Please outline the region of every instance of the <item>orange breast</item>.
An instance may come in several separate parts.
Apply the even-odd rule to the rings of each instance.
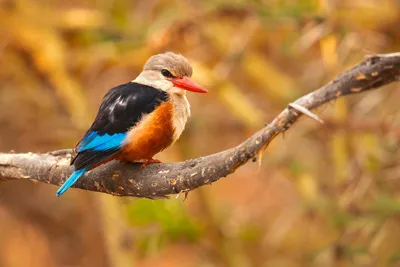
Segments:
[[[173,120],[173,105],[167,102],[160,105],[156,110],[149,114],[145,115],[139,123],[131,129],[127,136],[125,145],[122,147],[121,151],[117,157],[117,159],[124,161],[132,162],[140,160],[152,158],[154,155],[168,147],[172,143],[174,131]]]

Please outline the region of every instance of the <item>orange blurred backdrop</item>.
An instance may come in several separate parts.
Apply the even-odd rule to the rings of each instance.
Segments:
[[[194,79],[210,90],[208,95],[188,95],[193,114],[180,141],[157,157],[164,161],[180,161],[217,152],[235,146],[271,120],[289,103],[326,83],[338,74],[362,60],[366,54],[400,51],[400,2],[395,0],[299,0],[217,0],[150,0],[146,1],[114,0],[35,0],[0,0],[0,151],[41,152],[74,147],[94,118],[102,98],[109,88],[134,79],[150,55],[167,51],[182,53],[194,66]],[[257,163],[248,163],[226,179],[191,192],[185,203],[182,196],[165,200],[121,198],[73,189],[60,198],[55,198],[56,186],[21,181],[1,182],[0,187],[0,266],[11,267],[94,266],[98,267],[163,266],[201,267],[388,266],[400,266],[400,183],[399,146],[400,142],[399,85],[393,84],[384,89],[341,99],[316,111],[326,123],[322,125],[304,117],[265,151],[260,171]]]

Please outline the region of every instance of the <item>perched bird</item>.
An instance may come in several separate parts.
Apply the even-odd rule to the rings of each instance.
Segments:
[[[151,56],[144,66],[143,70],[135,80],[112,88],[104,97],[96,118],[90,128],[76,147],[76,154],[70,163],[75,166],[75,171],[59,189],[56,195],[60,196],[74,184],[85,172],[114,159],[126,162],[134,162],[143,161],[142,168],[151,162],[161,162],[153,158],[154,155],[171,145],[181,136],[190,113],[190,106],[186,96],[186,91],[204,93],[208,91],[191,80],[192,68],[187,59],[181,55],[170,52]]]

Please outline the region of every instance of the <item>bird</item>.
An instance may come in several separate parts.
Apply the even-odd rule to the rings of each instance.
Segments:
[[[106,94],[103,99],[93,123],[86,133],[76,146],[71,162],[75,169],[71,175],[55,194],[59,197],[64,193],[86,172],[112,160],[118,160],[122,162],[142,162],[141,167],[160,161],[152,157],[173,144],[181,135],[190,116],[190,105],[186,97],[186,92],[205,93],[209,91],[191,79],[193,69],[189,62],[184,56],[171,52],[165,52],[150,57],[144,65],[142,72],[133,80],[110,89]]]

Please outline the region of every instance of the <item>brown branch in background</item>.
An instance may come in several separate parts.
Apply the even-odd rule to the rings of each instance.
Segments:
[[[77,188],[120,196],[131,196],[153,198],[161,198],[171,194],[190,191],[204,185],[212,183],[232,173],[239,167],[258,155],[272,141],[275,136],[288,130],[302,114],[297,108],[289,107],[282,111],[273,121],[242,143],[235,147],[215,154],[182,162],[172,163],[152,164],[140,169],[140,164],[124,164],[114,161],[99,167],[85,174],[73,187]],[[341,74],[326,85],[296,100],[291,106],[302,107],[307,111],[343,96],[363,92],[383,86],[392,82],[400,80],[400,53],[371,56],[351,69]],[[24,179],[57,185],[61,185],[69,176],[73,170],[69,165],[71,150],[63,150],[44,154],[27,153],[23,154],[0,154],[0,180],[9,180]]]

